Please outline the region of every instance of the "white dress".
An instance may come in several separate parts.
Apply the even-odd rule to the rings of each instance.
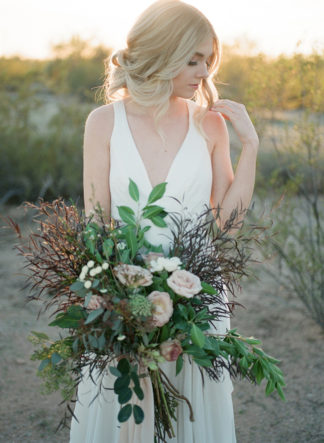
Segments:
[[[168,439],[170,443],[236,443],[232,399],[233,384],[226,370],[221,382],[211,381],[206,374],[203,381],[197,366],[186,359],[180,375],[175,376],[175,362],[164,362],[162,368],[172,383],[192,404],[195,420],[190,422],[188,406],[185,402],[180,402],[177,411],[177,420],[174,424],[176,438]],[[154,417],[152,388],[148,376],[141,381],[145,394],[143,402],[138,402],[144,410],[145,418],[141,425],[136,425],[132,418],[122,425],[116,420],[120,407],[116,397],[112,390],[102,390],[99,396],[89,406],[99,389],[84,372],[86,376],[78,388],[78,399],[74,412],[80,422],[72,418],[70,436],[70,443],[154,443]],[[198,214],[210,205],[210,200],[212,181],[212,167],[206,142],[195,126],[193,119],[195,103],[187,99],[189,115],[189,128],[184,141],[172,163],[166,179],[167,185],[165,195],[156,202],[168,211],[186,211],[193,215]],[[111,216],[119,219],[117,205],[127,205],[137,211],[138,207],[128,194],[129,177],[137,184],[140,192],[140,206],[144,206],[152,187],[146,169],[135,144],[128,122],[123,100],[114,103],[114,126],[110,146],[110,172]],[[146,233],[146,238],[153,244],[161,244],[167,253],[170,242],[170,233],[168,228],[158,228],[148,221],[144,222],[152,227]],[[229,318],[217,321],[217,333],[223,333],[230,328]],[[116,378],[108,373],[104,373],[102,380],[105,387],[111,388]],[[181,207],[171,196],[183,202]]]

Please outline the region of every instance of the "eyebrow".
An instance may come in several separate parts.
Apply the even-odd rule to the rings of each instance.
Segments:
[[[205,55],[199,52],[196,52],[195,55],[201,58],[205,57]],[[206,58],[210,58],[213,54],[211,54]]]

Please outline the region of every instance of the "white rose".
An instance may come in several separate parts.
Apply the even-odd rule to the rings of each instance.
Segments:
[[[187,298],[192,298],[196,294],[200,292],[202,288],[201,283],[199,278],[190,272],[185,270],[175,270],[170,276],[167,280],[168,286],[177,294],[183,296]]]

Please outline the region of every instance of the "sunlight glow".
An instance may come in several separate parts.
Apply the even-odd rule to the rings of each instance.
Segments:
[[[147,0],[94,0],[90,3],[84,0],[57,0],[53,2],[41,0],[0,0],[0,56],[18,54],[26,57],[45,58],[51,56],[51,45],[67,41],[75,34],[96,44],[102,44],[115,48],[124,46],[127,33],[136,18],[153,1]],[[267,1],[254,0],[223,2],[212,0],[187,0],[187,2],[199,8],[213,24],[222,43],[231,44],[239,42],[243,50],[253,52],[264,52],[270,55],[298,52],[310,53],[314,49],[322,52],[324,45],[324,2],[316,0],[277,0]]]

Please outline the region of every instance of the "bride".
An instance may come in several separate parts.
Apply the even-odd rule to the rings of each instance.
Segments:
[[[230,100],[219,99],[212,79],[220,64],[220,45],[213,27],[204,15],[194,7],[177,0],[162,0],[154,3],[142,13],[128,34],[127,47],[113,54],[104,87],[108,104],[99,107],[91,112],[86,121],[84,137],[84,200],[87,216],[98,202],[108,220],[110,216],[118,220],[117,206],[134,204],[128,193],[129,178],[136,182],[144,203],[155,185],[167,181],[166,192],[159,202],[168,212],[180,210],[174,197],[182,202],[183,208],[194,216],[202,211],[206,204],[212,208],[221,207],[219,221],[221,228],[233,210],[239,206],[245,208],[249,207],[254,187],[258,137],[244,106]],[[190,421],[186,404],[180,404],[177,410],[177,419],[174,423],[176,438],[166,441],[181,443],[232,443],[236,442],[232,401],[231,397],[233,386],[227,371],[218,383],[202,377],[196,365],[186,359],[182,372],[176,377],[174,362],[163,362],[163,369],[177,389],[191,401],[195,421]],[[141,379],[146,396],[141,404],[145,414],[144,422],[137,426],[131,419],[121,425],[117,420],[119,405],[111,388],[115,378],[107,372],[102,375],[104,386],[108,388],[96,397],[97,388],[86,372],[78,388],[78,397],[71,425],[70,443],[154,443],[154,414],[152,390],[148,377]],[[224,118],[230,121],[242,144],[242,152],[234,175],[231,162],[228,132]],[[146,234],[151,244],[161,244],[166,251],[169,245],[165,230],[154,225]],[[229,327],[229,318],[218,321],[217,332],[225,332]]]

